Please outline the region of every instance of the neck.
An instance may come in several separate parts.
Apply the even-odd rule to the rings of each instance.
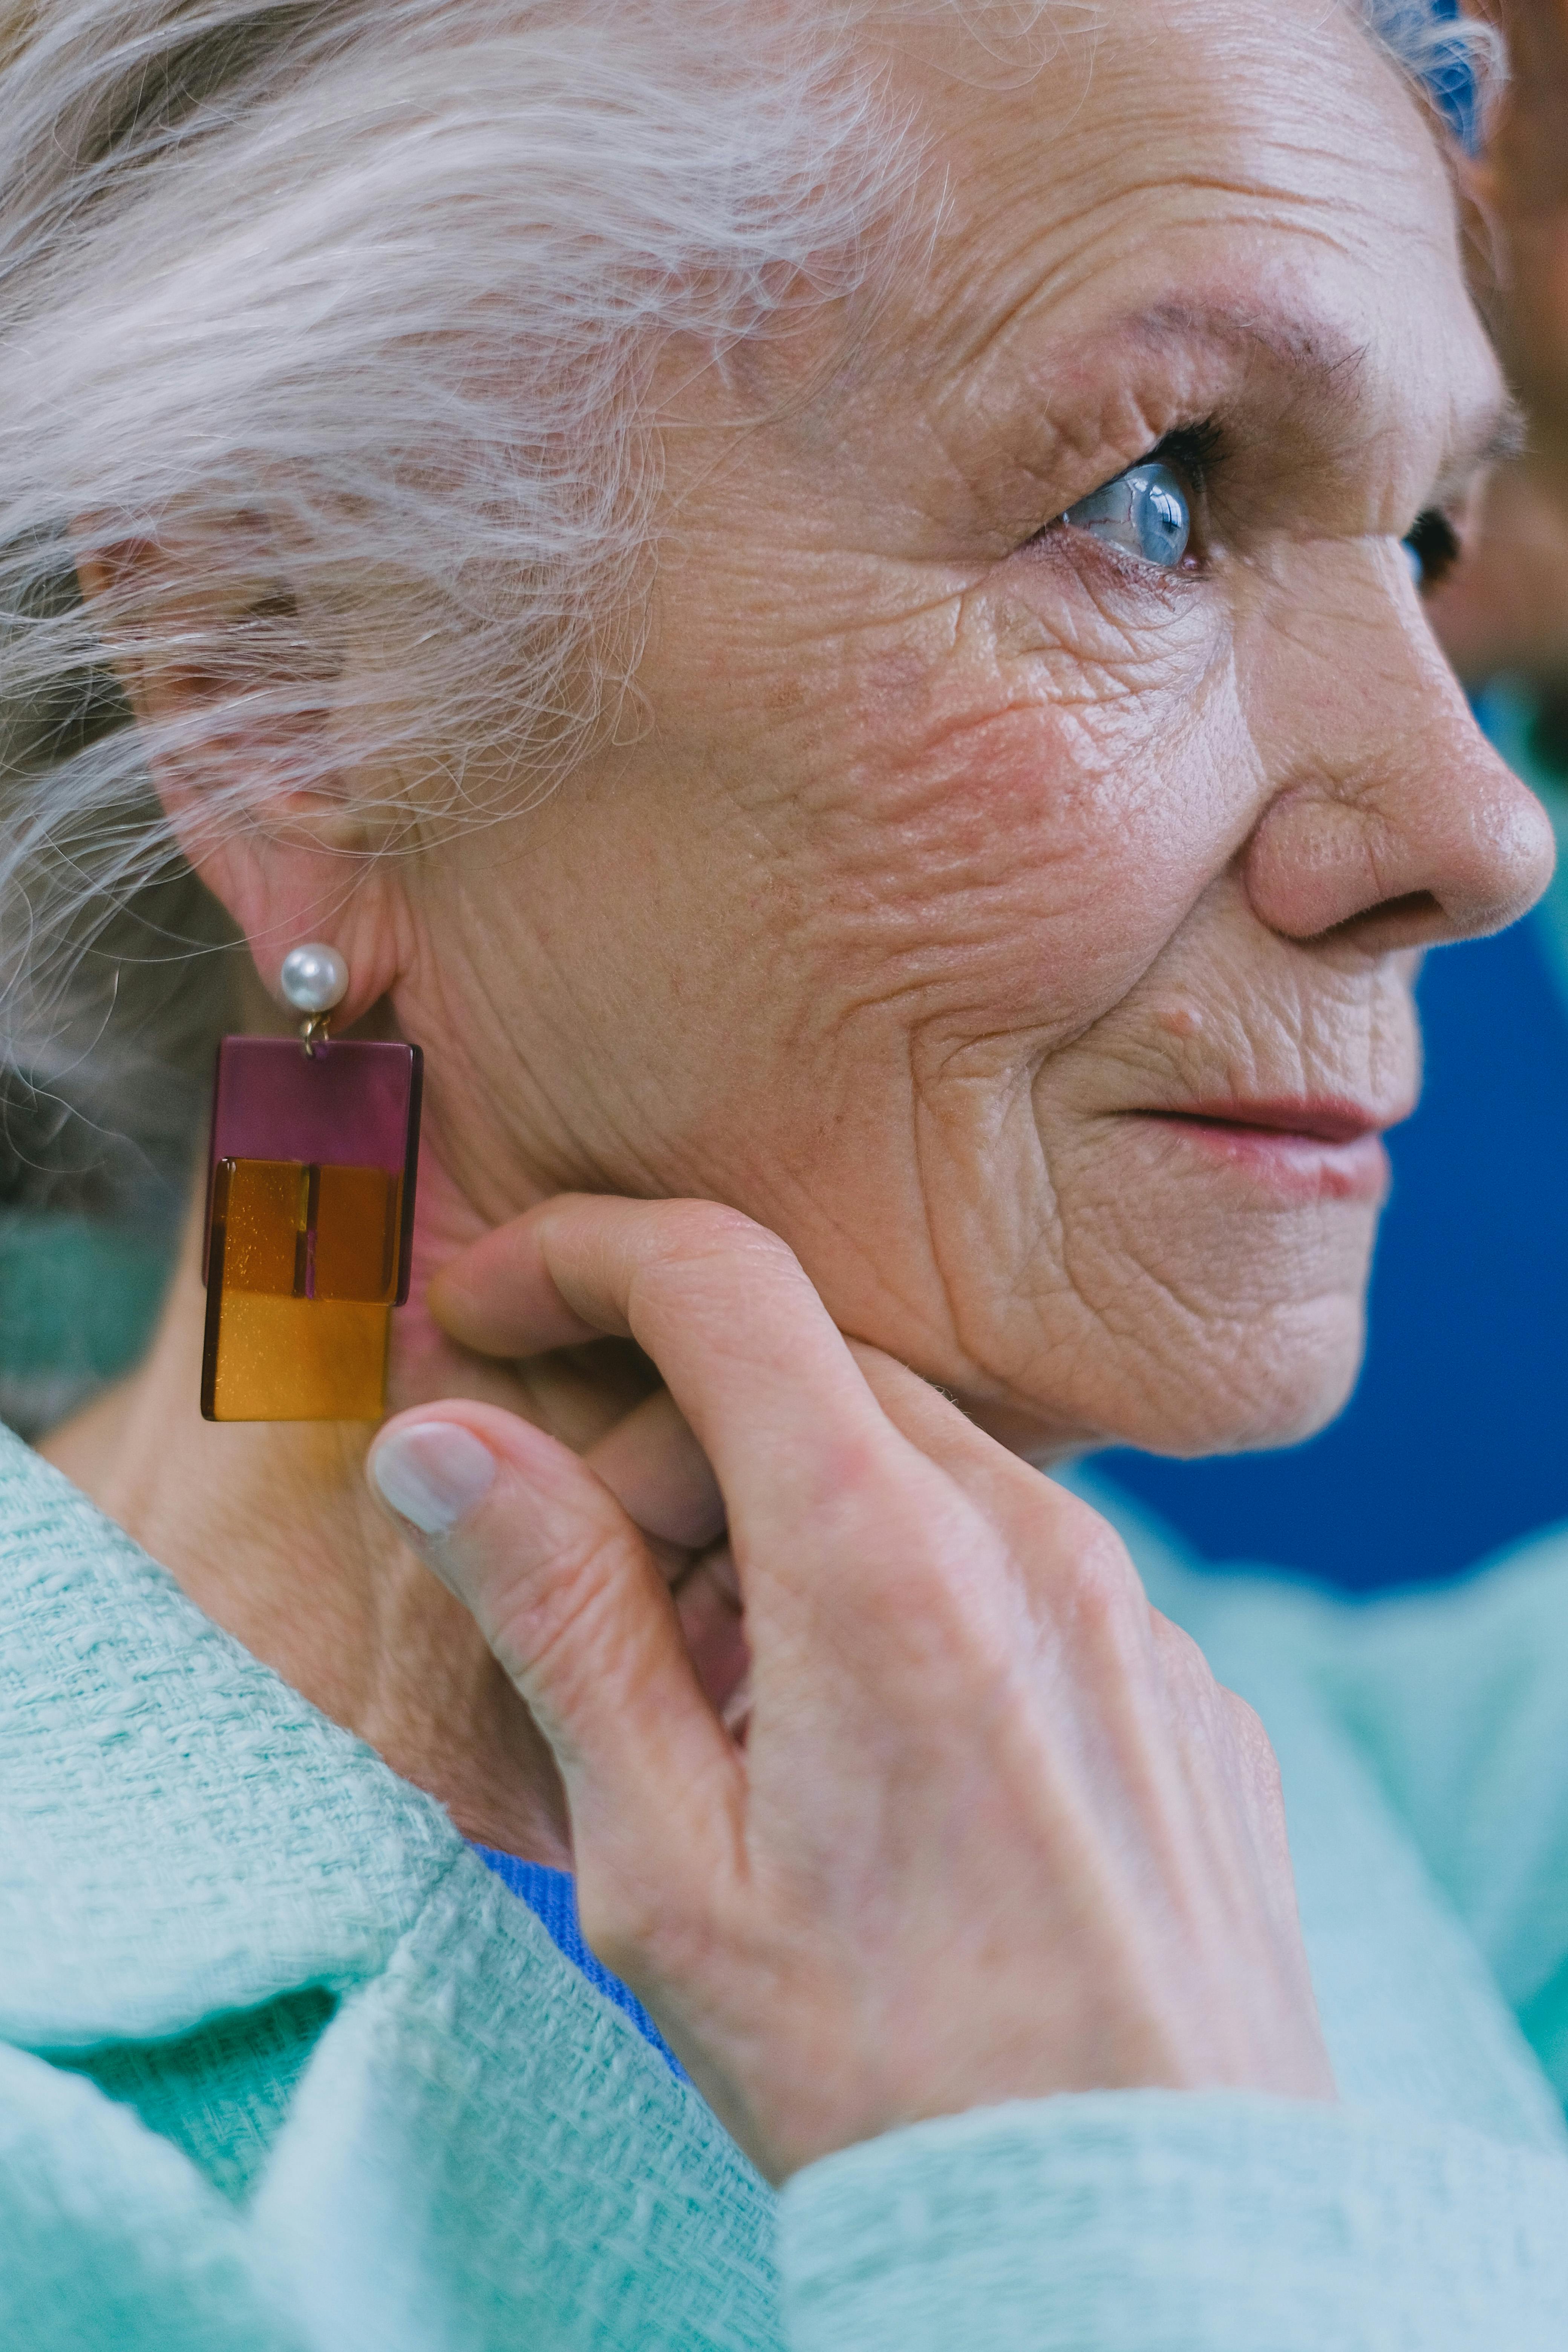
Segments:
[[[405,1545],[366,1492],[363,1465],[374,1430],[360,1423],[206,1423],[197,1406],[205,1309],[198,1218],[193,1220],[153,1349],[136,1373],[47,1439],[38,1450],[172,1572],[195,1604],[328,1716],[374,1746],[391,1768],[442,1801],[463,1834],[526,1858],[569,1867],[560,1789],[544,1743],[468,1614]],[[413,1304],[394,1322],[400,1344],[393,1375],[398,1408],[459,1388],[449,1352]]]

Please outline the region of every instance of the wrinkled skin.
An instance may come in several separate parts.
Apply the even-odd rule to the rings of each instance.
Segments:
[[[1551,850],[1540,814],[1480,740],[1432,642],[1396,541],[1438,494],[1460,495],[1497,419],[1498,374],[1461,287],[1444,171],[1417,110],[1351,28],[1310,7],[1259,45],[1252,8],[1205,4],[1114,10],[1096,47],[1009,90],[922,77],[953,195],[931,268],[871,311],[761,349],[689,385],[677,354],[664,433],[669,509],[640,686],[648,724],[505,845],[483,838],[438,859],[406,910],[395,1002],[431,1054],[433,1144],[466,1211],[515,1210],[523,1184],[708,1195],[739,1204],[791,1241],[841,1326],[900,1355],[1033,1448],[1110,1435],[1180,1451],[1279,1441],[1318,1426],[1342,1401],[1359,1357],[1364,1284],[1381,1191],[1370,1149],[1258,1158],[1145,1113],[1233,1099],[1325,1099],[1379,1127],[1409,1112],[1419,1080],[1413,950],[1509,920],[1543,885]],[[1044,525],[1176,427],[1215,418],[1222,440],[1201,495],[1200,562],[1173,579]]]
[[[1020,1462],[1108,1435],[1181,1451],[1277,1441],[1319,1425],[1353,1375],[1384,1166],[1376,1131],[1411,1108],[1419,1070],[1411,988],[1420,950],[1508,922],[1544,887],[1552,853],[1542,813],[1485,746],[1434,643],[1399,542],[1423,509],[1463,499],[1505,421],[1498,371],[1464,290],[1445,168],[1417,105],[1350,19],[1305,0],[1124,0],[1037,74],[906,30],[889,67],[949,193],[886,286],[705,367],[672,350],[652,389],[666,475],[645,651],[622,728],[543,811],[377,866],[342,905],[341,849],[369,847],[385,778],[347,777],[313,846],[297,805],[206,848],[203,871],[244,926],[268,985],[289,944],[325,933],[351,965],[350,1019],[378,1004],[429,1057],[417,1297],[399,1323],[395,1422],[376,1455],[398,1532],[360,1484],[369,1432],[203,1427],[194,1414],[201,1295],[188,1265],[144,1370],[48,1450],[179,1572],[201,1603],[491,1843],[580,1864],[588,1918],[770,2171],[916,2115],[1087,2083],[1239,2083],[1298,2096],[1331,2088],[1305,1975],[1272,1758],[1252,1721],[1147,1603],[1114,1537]],[[1213,428],[1178,447],[1198,517],[1191,562],[1158,572],[1060,518],[1173,431]],[[419,1500],[451,1423],[500,1483],[443,1520]],[[737,1603],[746,1602],[755,1699],[745,1763],[717,1735],[746,1667]],[[672,1389],[628,1415],[647,1372],[581,1349],[597,1335],[636,1338]],[[954,1877],[930,1823],[966,1820],[976,1785],[988,1808]],[[534,1204],[568,1191],[728,1204],[699,1210]],[[139,707],[166,717],[200,681],[137,673]],[[788,1431],[799,1488],[779,1496],[772,1430]],[[200,774],[159,777],[182,824]]]
[[[775,2181],[833,2149],[921,2119],[1002,2101],[1107,2086],[1245,2087],[1303,2100],[1334,2096],[1298,1920],[1277,1767],[1258,1717],[1215,1680],[1194,1643],[1150,1606],[1123,1545],[1092,1509],[1012,1454],[910,1370],[837,1333],[793,1255],[762,1228],[707,1202],[646,1203],[563,1195],[496,1232],[442,1278],[442,1312],[477,1348],[511,1355],[610,1331],[635,1337],[669,1383],[584,1458],[518,1416],[469,1402],[416,1408],[382,1431],[370,1475],[435,1570],[469,1608],[548,1740],[564,1785],[583,1927],[595,1948],[647,2000],[716,2111]],[[752,1656],[744,1706],[716,1714],[712,1653],[693,1638],[689,1575],[672,1610],[659,1559],[720,1502]]]
[[[668,485],[637,717],[545,811],[385,869],[334,922],[361,1012],[383,993],[429,1056],[430,1253],[563,1186],[730,1201],[790,1241],[842,1326],[902,1356],[1036,1449],[1109,1436],[1185,1451],[1286,1440],[1321,1423],[1353,1377],[1380,1188],[1375,1150],[1249,1154],[1147,1114],[1236,1100],[1331,1102],[1363,1129],[1405,1116],[1419,1083],[1412,950],[1510,920],[1543,886],[1552,852],[1543,818],[1480,740],[1432,641],[1397,542],[1426,506],[1462,498],[1499,421],[1500,377],[1463,287],[1445,167],[1417,106],[1351,23],[1300,0],[1264,26],[1249,0],[1141,0],[1031,76],[963,52],[951,27],[899,58],[951,192],[927,266],[713,369],[670,352],[658,408]],[[1192,564],[1172,576],[1047,524],[1174,429],[1215,423]],[[259,942],[265,975],[341,895],[342,864],[254,842],[211,857],[209,874]]]

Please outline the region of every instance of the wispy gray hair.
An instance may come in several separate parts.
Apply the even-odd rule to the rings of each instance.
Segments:
[[[238,697],[289,765],[268,779],[317,793],[348,772],[397,774],[423,807],[473,820],[549,787],[591,740],[627,673],[654,478],[637,394],[662,338],[721,347],[795,305],[850,288],[875,266],[919,161],[854,35],[861,0],[5,0],[0,19],[0,1208],[38,1196],[121,1216],[174,1212],[213,1040],[228,1017],[230,929],[174,845],[147,782],[150,751],[180,757],[233,730]],[[117,628],[133,650],[226,672],[233,692],[148,733],[134,730],[75,581],[80,559],[205,527],[204,600],[228,621],[217,635],[141,569]],[[1434,23],[1425,0],[1363,0],[1373,31],[1416,71],[1459,42],[1488,64],[1489,36]],[[1002,32],[1092,11],[1077,0],[996,0]],[[252,785],[217,765],[205,822],[221,824]],[[985,0],[918,0],[973,16]]]
[[[624,635],[654,479],[637,415],[638,378],[663,337],[721,346],[779,310],[853,282],[906,163],[848,34],[854,12],[772,10],[732,0],[33,0],[0,20],[0,1065],[13,1071],[11,1134],[22,1096],[40,1101],[14,1192],[55,1102],[98,1102],[102,1141],[74,1173],[96,1197],[141,1168],[154,1186],[190,1128],[191,1087],[226,1014],[227,926],[191,877],[147,785],[149,753],[184,756],[246,720],[290,749],[268,782],[318,793],[345,774],[396,773],[418,805],[471,818],[542,790],[570,765],[636,652]],[[116,633],[148,659],[231,673],[232,695],[136,731],[75,585],[80,560],[203,527],[204,603],[228,625],[212,629],[173,593],[160,604],[143,566]],[[205,823],[223,824],[251,782],[230,773],[205,794]]]

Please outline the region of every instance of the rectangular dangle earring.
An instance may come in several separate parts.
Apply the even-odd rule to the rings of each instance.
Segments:
[[[408,1045],[331,1041],[330,1014],[348,992],[348,968],[335,949],[314,943],[293,950],[281,966],[282,992],[303,1015],[300,1041],[232,1035],[220,1043],[214,1097],[205,1272],[207,1296],[200,1410],[211,1421],[377,1420],[384,1414],[391,1309],[408,1297],[422,1086],[422,1053]]]

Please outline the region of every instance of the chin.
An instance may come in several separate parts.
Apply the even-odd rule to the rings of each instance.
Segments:
[[[1316,1435],[1338,1416],[1354,1389],[1363,1355],[1365,1327],[1362,1304],[1341,1301],[1320,1306],[1309,1316],[1281,1316],[1268,1319],[1228,1346],[1211,1337],[1205,1344],[1148,1351],[1126,1360],[1110,1351],[1092,1371],[1079,1360],[1075,1393],[963,1402],[973,1419],[1012,1449],[1042,1465],[1090,1450],[1123,1445],[1173,1458],[1192,1459],[1294,1446]]]
[[[985,1423],[1035,1459],[1118,1444],[1181,1459],[1288,1447],[1315,1436],[1345,1407],[1363,1360],[1367,1285],[1388,1172],[1379,1137],[1360,1134],[1348,1144],[1214,1127],[1139,1118],[1095,1130],[1076,1153],[1070,1138],[1056,1152],[1058,1234],[1039,1263],[996,1268],[961,1326],[974,1349],[971,1363],[995,1380]]]
[[[1247,1349],[1222,1386],[1197,1380],[1163,1433],[1129,1435],[1116,1441],[1184,1459],[1291,1447],[1317,1435],[1338,1417],[1353,1393],[1364,1354],[1364,1317],[1356,1312],[1337,1333],[1316,1333],[1311,1343],[1282,1344],[1278,1350]]]

